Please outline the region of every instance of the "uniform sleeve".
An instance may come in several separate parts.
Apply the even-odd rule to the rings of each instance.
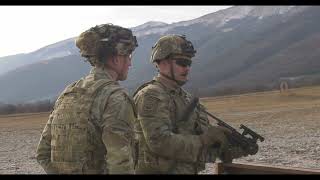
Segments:
[[[138,116],[146,142],[150,150],[157,155],[171,159],[176,159],[180,161],[193,162],[197,162],[202,151],[202,145],[199,136],[195,135],[190,135],[176,134],[172,132],[172,128],[171,121],[169,116],[170,112],[168,107],[169,99],[163,96],[159,97],[159,92],[155,92],[150,90],[140,94],[135,103],[136,103],[138,112]]]
[[[103,126],[102,138],[107,150],[107,161],[109,173],[123,174],[124,173],[131,173],[132,165],[131,152],[130,145],[134,136],[133,123],[135,120],[134,110],[131,102],[129,98],[124,92],[119,91],[112,95],[111,95],[107,103],[103,116]]]
[[[48,122],[47,122],[43,131],[41,135],[40,140],[37,147],[36,153],[36,157],[37,161],[42,167],[45,171],[47,173],[53,173],[55,172],[50,165],[51,160],[51,131],[52,113],[49,117]]]
[[[200,103],[197,109],[198,116],[197,121],[198,124],[201,129],[200,131],[203,132],[207,131],[207,130],[211,125],[208,118],[207,114],[204,112],[208,110],[201,104]]]

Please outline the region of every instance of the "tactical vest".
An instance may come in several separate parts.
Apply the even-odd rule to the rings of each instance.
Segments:
[[[51,159],[52,167],[57,170],[58,173],[77,174],[88,174],[92,173],[95,174],[106,173],[105,160],[106,148],[105,148],[101,138],[102,132],[101,128],[95,120],[91,119],[91,111],[94,100],[100,90],[109,85],[115,83],[114,81],[103,79],[90,82],[92,84],[85,88],[78,86],[80,80],[68,86],[57,100],[53,111],[49,117],[52,118],[51,131],[52,138],[51,141]],[[121,88],[117,86],[110,86],[104,97],[110,98],[108,97],[116,91],[120,90]]]

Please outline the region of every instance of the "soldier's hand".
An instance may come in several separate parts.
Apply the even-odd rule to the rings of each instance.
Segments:
[[[214,127],[222,131],[227,137],[227,139],[230,135],[231,137],[232,131],[227,128],[220,126],[218,126]]]
[[[210,126],[206,132],[199,136],[201,140],[203,145],[208,147],[211,146],[211,147],[213,146],[218,148],[223,149],[227,148],[229,144],[228,141],[226,133],[230,133],[226,131],[226,130],[219,127],[214,126]]]
[[[248,153],[238,146],[230,146],[230,147],[221,152],[220,157],[221,161],[225,163],[231,163],[233,159],[239,158],[241,157],[248,156]]]

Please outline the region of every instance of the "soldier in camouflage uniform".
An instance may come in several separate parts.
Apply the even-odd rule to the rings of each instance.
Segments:
[[[230,157],[230,153],[224,153],[228,146],[227,136],[231,133],[226,129],[211,125],[209,123],[207,115],[203,112],[204,106],[200,104],[193,112],[188,119],[180,119],[191,99],[191,95],[180,87],[186,83],[192,61],[191,59],[196,53],[191,42],[187,40],[185,36],[177,35],[167,35],[160,38],[152,49],[151,62],[155,64],[159,72],[158,76],[154,77],[152,81],[140,86],[134,94],[134,100],[136,104],[140,126],[139,142],[140,146],[139,159],[136,173],[169,174],[195,174],[205,169],[205,162],[214,162],[216,157],[225,158]]]
[[[39,163],[47,173],[72,174],[103,174],[107,173],[112,174],[134,173],[133,166],[137,161],[136,154],[137,142],[135,138],[134,127],[136,120],[136,114],[133,101],[128,95],[126,91],[119,85],[118,81],[124,81],[127,77],[128,69],[131,64],[131,54],[138,45],[136,39],[131,30],[110,24],[102,24],[104,25],[95,26],[84,32],[76,39],[76,45],[80,50],[81,55],[87,59],[93,67],[87,76],[71,84],[61,93],[56,102],[53,110],[43,131],[37,148],[36,157]]]

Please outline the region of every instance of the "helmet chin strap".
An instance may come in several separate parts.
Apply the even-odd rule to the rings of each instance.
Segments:
[[[176,80],[174,73],[173,65],[173,61],[170,61],[170,75],[172,76],[169,76],[160,72],[161,75],[167,78],[176,82],[179,86],[183,86],[186,82],[187,81],[182,81]]]

